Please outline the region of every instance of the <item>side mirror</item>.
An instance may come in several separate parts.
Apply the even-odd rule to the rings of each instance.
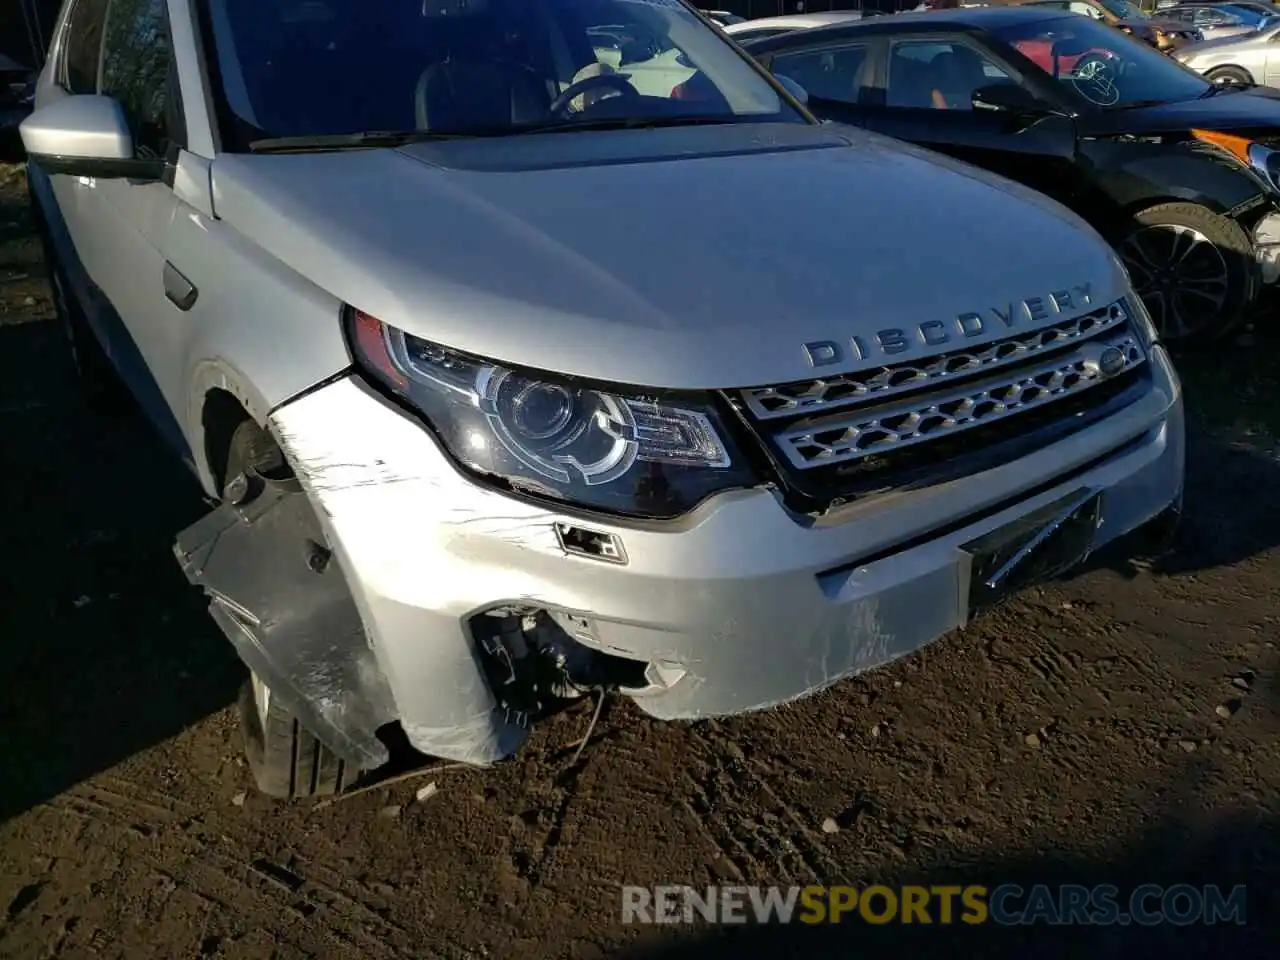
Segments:
[[[109,97],[94,95],[72,95],[38,109],[22,121],[19,127],[21,139],[29,158],[51,173],[107,179],[159,179],[163,172],[163,161],[136,158],[133,141],[121,104]]]
[[[1046,114],[1052,112],[1045,104],[1024,88],[1016,84],[1000,83],[979,87],[973,91],[971,101],[974,110],[991,110],[1028,115]]]
[[[808,94],[804,87],[794,80],[784,75],[779,74],[775,74],[775,78],[787,91],[791,95],[802,104],[807,105],[809,98]]]

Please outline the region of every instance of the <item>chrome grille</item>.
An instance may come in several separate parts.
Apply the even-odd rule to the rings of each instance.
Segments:
[[[968,429],[992,423],[1115,380],[1147,361],[1143,346],[1129,324],[1123,306],[1118,304],[1074,322],[1064,334],[1062,325],[1039,332],[1034,343],[1027,335],[993,344],[981,354],[995,358],[969,367],[962,383],[959,373],[942,373],[942,389],[918,390],[911,396],[872,405],[865,402],[853,409],[825,414],[836,402],[823,407],[824,415],[800,419],[773,432],[771,439],[792,467],[802,470],[876,457],[932,440],[955,436]],[[1010,355],[1021,362],[1011,369],[1000,348],[1013,343]],[[905,370],[921,370],[924,365],[904,365]],[[839,406],[855,402],[845,398]]]
[[[889,397],[1004,367],[1123,326],[1129,319],[1121,303],[1117,303],[1093,313],[1029,333],[982,345],[971,350],[949,352],[913,363],[896,364],[823,379],[743,390],[741,396],[749,411],[759,420],[812,414]]]

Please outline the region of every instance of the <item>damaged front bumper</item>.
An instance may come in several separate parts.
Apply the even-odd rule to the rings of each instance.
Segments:
[[[1280,278],[1280,212],[1270,212],[1260,218],[1254,226],[1252,236],[1255,259],[1258,265],[1261,282],[1265,285],[1274,285]]]
[[[212,526],[183,534],[189,575],[215,594],[215,614],[253,669],[291,684],[291,696],[309,704],[315,734],[340,753],[371,747],[372,724],[397,718],[411,744],[424,753],[479,765],[512,753],[527,733],[527,719],[507,691],[503,665],[544,631],[563,641],[553,657],[587,649],[646,713],[666,719],[719,716],[782,704],[908,653],[968,621],[973,543],[1071,503],[1073,524],[1087,502],[1091,549],[1137,528],[1180,501],[1185,457],[1180,389],[1163,350],[1153,350],[1153,389],[1113,416],[1009,465],[928,489],[868,498],[818,520],[792,515],[768,488],[717,495],[679,521],[655,524],[581,515],[512,498],[463,476],[420,423],[352,375],[278,409],[271,424],[307,495],[292,498],[307,506],[336,562],[329,568],[350,591],[311,595],[297,540],[286,519],[263,539],[287,544],[254,553],[253,537]],[[272,583],[281,564],[298,568],[278,589],[249,583]],[[225,506],[213,515],[245,527]]]

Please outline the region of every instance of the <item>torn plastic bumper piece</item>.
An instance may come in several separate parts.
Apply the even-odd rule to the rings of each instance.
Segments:
[[[362,621],[339,565],[326,548],[318,520],[305,494],[270,483],[262,495],[246,506],[223,505],[180,533],[174,550],[189,582],[203,588],[211,599],[210,612],[242,660],[322,743],[343,759],[367,771],[388,761],[388,748],[375,735],[379,727],[395,718],[394,699],[367,640]]]

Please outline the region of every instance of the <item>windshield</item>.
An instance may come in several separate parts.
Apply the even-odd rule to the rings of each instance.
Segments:
[[[1269,19],[1271,15],[1263,13],[1259,10],[1227,4],[1215,4],[1214,8],[1227,15],[1227,21],[1242,25],[1259,25]]]
[[[1149,19],[1149,14],[1127,0],[1099,0],[1097,1],[1113,15],[1120,19],[1127,20],[1134,20]]]
[[[1013,47],[1052,77],[1071,94],[1097,109],[1118,109],[1155,103],[1186,101],[1202,95],[1213,85],[1149,45],[1100,22],[1083,17],[1064,17],[1033,23],[1019,23],[991,31],[1000,40]]]
[[[585,120],[599,128],[606,120],[676,122],[685,117],[703,122],[805,121],[721,34],[676,0],[210,0],[202,0],[206,31],[211,40],[220,118],[234,150],[271,138],[330,137],[368,132],[404,131],[435,135],[512,132]]]

